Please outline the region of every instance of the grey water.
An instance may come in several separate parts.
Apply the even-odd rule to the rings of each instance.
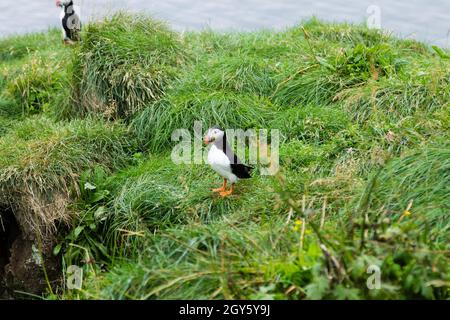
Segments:
[[[264,28],[279,30],[297,24],[304,19],[313,16],[326,21],[341,22],[366,23],[376,7],[380,27],[391,32],[398,37],[415,39],[448,48],[450,44],[450,0],[349,0],[236,0],[132,0],[75,0],[75,4],[80,6],[81,16],[84,22],[101,18],[123,9],[136,12],[145,12],[167,21],[177,30],[200,30],[206,28],[221,31],[250,31]],[[34,31],[46,30],[50,27],[59,25],[59,11],[54,0],[0,0],[0,37]]]

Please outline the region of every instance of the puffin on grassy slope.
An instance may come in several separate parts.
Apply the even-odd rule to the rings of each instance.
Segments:
[[[218,193],[223,197],[233,194],[233,188],[238,179],[246,179],[251,177],[250,174],[252,167],[242,164],[238,157],[233,152],[227,140],[225,132],[217,126],[209,129],[204,138],[205,144],[213,143],[208,154],[207,161],[217,173],[224,178],[224,181],[222,187],[211,190]],[[231,189],[226,190],[228,180],[231,184]]]
[[[56,6],[61,7],[62,9],[60,15],[61,22],[63,31],[63,40],[65,44],[73,44],[73,42],[81,40],[80,39],[81,25],[80,18],[77,12],[75,12],[73,0],[56,0]]]

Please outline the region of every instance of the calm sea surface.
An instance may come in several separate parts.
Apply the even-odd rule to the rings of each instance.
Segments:
[[[334,21],[365,22],[370,13],[366,12],[371,5],[379,7],[381,27],[391,31],[398,36],[417,39],[433,44],[448,48],[450,44],[450,0],[390,0],[369,1],[363,0],[317,0],[313,1],[301,0],[191,0],[146,0],[75,0],[75,4],[81,6],[81,15],[84,21],[99,18],[120,9],[150,13],[155,16],[167,20],[176,30],[198,30],[206,28],[223,31],[230,30],[254,30],[263,28],[280,29],[296,24],[303,19],[314,15],[323,20]],[[59,9],[55,7],[55,0],[0,0],[0,38],[12,34],[44,30],[51,26],[58,26]]]

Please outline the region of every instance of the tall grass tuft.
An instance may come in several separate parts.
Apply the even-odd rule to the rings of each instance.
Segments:
[[[17,74],[13,76],[13,80],[8,85],[6,89],[7,96],[15,100],[17,104],[21,106],[23,115],[34,114],[50,110],[52,104],[55,99],[64,88],[67,83],[65,80],[66,76],[64,72],[64,68],[61,64],[61,61],[46,61],[38,57],[32,57],[30,61],[19,70],[16,70]]]
[[[124,13],[117,13],[112,17],[100,22],[88,25],[83,36],[83,41],[74,59],[74,98],[77,103],[78,113],[82,114],[91,112],[98,113],[110,118],[127,118],[143,108],[145,104],[156,100],[162,96],[169,81],[173,79],[177,72],[177,68],[183,63],[184,57],[181,38],[163,23],[144,16],[131,15]]]
[[[44,117],[33,117],[18,124],[4,136],[0,140],[0,204],[7,206],[12,206],[29,233],[37,232],[43,234],[55,232],[56,225],[59,221],[70,222],[74,213],[68,210],[67,206],[70,200],[79,193],[79,176],[82,171],[94,166],[103,166],[107,171],[119,168],[127,163],[128,153],[132,146],[132,142],[123,126],[103,123],[97,120],[74,121],[69,123],[55,123]]]
[[[383,207],[382,213],[392,218],[399,219],[405,214],[409,219],[417,221],[423,230],[429,233],[429,237],[444,242],[450,231],[450,222],[448,198],[450,191],[450,146],[448,141],[442,140],[433,143],[400,158],[393,159],[382,172],[378,178],[378,182],[374,190],[373,206],[375,210]]]

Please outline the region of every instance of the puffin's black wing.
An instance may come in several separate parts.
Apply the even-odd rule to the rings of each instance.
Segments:
[[[230,161],[230,165],[232,173],[236,175],[239,179],[244,179],[251,178],[251,177],[250,173],[253,168],[249,166],[243,164],[237,156],[233,151],[228,142],[226,138],[226,135],[224,135],[223,142],[222,150],[226,155]]]
[[[236,175],[239,179],[244,179],[251,178],[251,177],[250,173],[253,168],[249,166],[243,164],[239,164],[235,163],[236,164],[230,164],[232,173]]]
[[[72,32],[70,28],[68,26],[68,20],[70,16],[68,13],[65,13],[65,14],[62,20],[62,26],[64,30],[65,34],[65,37],[72,40],[71,37]]]

